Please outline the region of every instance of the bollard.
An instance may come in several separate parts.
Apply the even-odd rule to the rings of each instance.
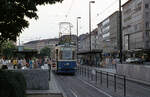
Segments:
[[[93,81],[93,77],[94,75],[92,73],[92,69],[91,72],[91,81]]]
[[[89,67],[88,69],[88,80],[89,78]]]
[[[95,75],[96,79],[96,85],[97,83],[97,69],[96,72],[96,77]]]
[[[82,75],[82,66],[81,68],[81,77]]]
[[[85,78],[86,76],[86,66],[85,68]]]
[[[114,92],[116,92],[116,74],[114,74]]]
[[[79,67],[80,75],[81,77],[81,67]]]
[[[124,76],[124,97],[126,96],[126,76]]]
[[[106,75],[107,75],[107,89],[108,87],[108,71]]]
[[[102,71],[100,72],[101,76],[101,85],[102,83]]]
[[[51,79],[51,68],[49,66],[49,82]]]

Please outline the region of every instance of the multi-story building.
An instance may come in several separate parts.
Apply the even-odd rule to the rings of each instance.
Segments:
[[[90,46],[89,43],[90,45],[89,40],[89,34],[83,34],[79,36],[79,44],[78,42],[79,47],[78,45],[79,49],[78,51],[81,52],[86,52],[90,50]]]
[[[119,38],[118,34],[119,28],[119,24],[118,26],[119,20],[119,12],[117,11],[115,12],[103,21],[102,22],[98,24],[98,41],[99,41],[98,43],[99,49],[103,50],[103,54],[106,55],[115,55],[113,54],[117,55],[118,53],[119,41],[118,43]]]
[[[49,39],[37,40],[28,42],[23,45],[27,48],[35,49],[39,51],[46,46],[51,47],[49,48],[54,48],[57,43],[58,45],[59,39],[57,38],[53,38],[55,39]]]
[[[91,50],[97,50],[98,48],[98,44],[97,46],[98,42],[97,39],[98,41],[98,29],[97,28],[95,29],[91,32]]]
[[[126,51],[135,51],[146,50],[150,49],[150,0],[129,0],[122,6],[123,10],[122,12],[123,30],[123,50]]]

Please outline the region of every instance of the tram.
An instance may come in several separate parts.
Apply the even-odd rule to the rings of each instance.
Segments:
[[[55,48],[55,64],[53,64],[57,66],[53,66],[57,69],[55,69],[56,73],[60,73],[71,74],[75,74],[76,70],[76,65],[77,67],[76,60],[76,47],[73,45],[68,44],[65,44],[61,45],[57,45]]]

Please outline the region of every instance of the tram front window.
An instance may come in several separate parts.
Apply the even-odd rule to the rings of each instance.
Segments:
[[[72,51],[70,50],[63,50],[62,53],[62,60],[72,60]]]

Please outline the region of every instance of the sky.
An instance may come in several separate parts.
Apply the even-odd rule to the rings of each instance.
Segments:
[[[52,38],[58,38],[59,36],[59,23],[62,22],[70,22],[72,25],[72,33],[75,34],[76,34],[77,17],[81,17],[81,19],[79,21],[79,35],[84,34],[89,32],[89,1],[92,1],[90,0],[65,0],[61,3],[57,3],[52,5],[38,6],[38,11],[37,13],[39,17],[39,20],[29,19],[29,23],[30,23],[29,27],[25,29],[24,30],[18,39],[20,39],[20,43],[22,44],[30,41],[37,40]],[[96,28],[98,23],[99,23],[102,21],[114,12],[118,10],[119,8],[119,0],[95,0],[95,3],[92,3],[91,6],[91,26],[92,30]],[[122,0],[122,4],[123,4],[128,0]],[[18,43],[19,45],[19,41],[18,41]]]

